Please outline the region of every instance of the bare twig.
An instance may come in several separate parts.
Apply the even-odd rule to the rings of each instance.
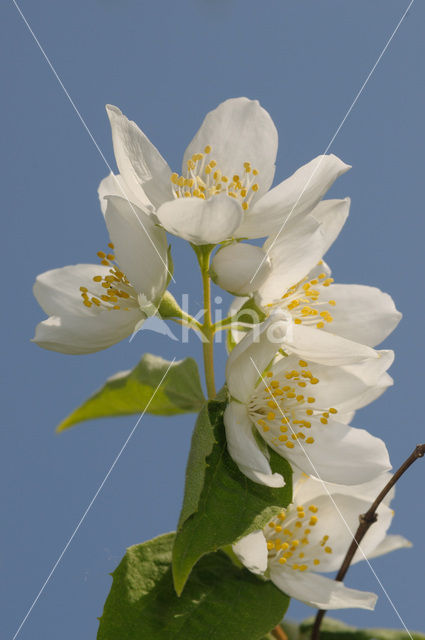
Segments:
[[[425,453],[425,444],[421,444],[416,446],[414,450],[392,477],[379,494],[367,512],[359,517],[360,523],[341,566],[336,576],[335,580],[339,581],[343,580],[349,568],[355,554],[360,545],[360,543],[371,526],[378,519],[377,510],[381,503],[392,488],[400,478],[417,459],[424,457]],[[326,614],[326,610],[319,610],[316,616],[312,631],[311,640],[319,640],[320,627],[323,619]]]

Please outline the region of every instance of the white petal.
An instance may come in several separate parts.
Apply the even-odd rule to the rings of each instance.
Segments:
[[[384,340],[396,327],[402,316],[395,306],[391,296],[374,287],[359,285],[334,284],[329,286],[321,293],[320,301],[335,300],[336,304],[331,311],[333,321],[328,326],[326,322],[324,329],[331,332],[336,333],[351,340],[371,346],[375,346]]]
[[[84,354],[96,352],[108,347],[131,335],[136,324],[143,316],[140,310],[134,309],[128,311],[122,310],[109,310],[104,309],[92,315],[89,313],[85,316],[67,314],[62,317],[52,316],[38,325],[33,341],[43,348],[50,350],[68,354]]]
[[[401,535],[391,535],[386,536],[382,542],[369,554],[368,558],[374,558],[402,548],[412,548],[412,543]]]
[[[342,199],[326,200],[322,201],[312,210],[311,214],[316,220],[322,224],[322,229],[325,240],[323,248],[323,255],[326,253],[338,236],[348,216],[351,202],[349,198]]]
[[[118,264],[138,293],[144,294],[148,300],[154,303],[158,303],[166,288],[168,272],[167,241],[165,232],[157,226],[152,218],[126,200],[117,196],[108,196],[105,219],[112,242],[115,246],[114,250]]]
[[[370,610],[374,609],[377,598],[375,594],[347,588],[341,583],[316,574],[312,572],[302,572],[285,569],[273,568],[270,575],[271,579],[276,586],[288,595],[317,608],[326,610],[344,608],[361,608]]]
[[[250,100],[244,97],[226,100],[215,109],[207,114],[200,128],[184,153],[182,173],[186,174],[187,162],[195,153],[204,152],[204,148],[209,145],[212,149],[209,157],[217,162],[217,168],[230,178],[236,174],[241,176],[245,174],[244,163],[249,162],[259,173],[256,180],[260,188],[258,195],[268,190],[273,181],[278,141],[278,135],[274,124],[269,115],[256,100]]]
[[[262,531],[256,531],[241,539],[232,546],[233,551],[245,567],[255,574],[263,574],[267,570],[268,562],[268,552],[266,539]]]
[[[220,249],[215,255],[212,261],[211,268],[214,281],[220,287],[238,296],[242,296],[247,295],[257,290],[271,272],[271,263],[265,252],[262,248],[245,243],[234,243]]]
[[[255,482],[261,484],[272,487],[282,487],[285,483],[283,477],[277,473],[272,473],[268,459],[260,449],[253,434],[253,424],[248,415],[246,406],[231,400],[224,413],[224,421],[226,432],[227,445],[229,453],[232,458],[238,466],[242,473]]]
[[[107,204],[105,198],[112,195],[121,197],[131,202],[139,207],[146,213],[150,213],[153,208],[141,186],[137,193],[133,193],[120,174],[115,175],[111,173],[101,181],[98,188],[98,194],[102,213],[105,214]]]
[[[170,178],[171,171],[167,163],[156,148],[134,122],[127,119],[117,107],[107,104],[106,109],[111,125],[113,145],[116,161],[120,174],[133,193],[138,195],[142,203],[146,192],[150,201],[156,206],[173,197]],[[143,191],[139,190],[143,184]]]
[[[238,225],[242,215],[242,211],[239,201],[224,194],[215,195],[206,200],[196,197],[178,199],[165,203],[157,210],[157,218],[166,230],[196,245],[215,244],[231,238]]]
[[[279,349],[287,329],[288,323],[284,314],[278,312],[271,315],[269,319],[253,328],[234,348],[230,354],[226,364],[226,379],[231,396],[242,402],[248,402],[262,373]]]
[[[365,430],[351,427],[330,418],[327,425],[321,424],[317,418],[311,417],[311,427],[308,431],[308,437],[314,438],[314,444],[303,444],[300,440],[295,441],[295,449],[288,449],[283,446],[279,447],[272,442],[268,443],[277,451],[304,472],[328,482],[351,485],[364,483],[391,469],[389,457],[385,444],[382,440],[373,436]]]
[[[85,264],[78,264],[51,270],[37,276],[33,289],[34,296],[46,314],[56,316],[69,314],[80,315],[85,318],[96,313],[95,308],[91,309],[84,306],[81,295],[80,287],[84,286],[96,296],[98,292],[98,285],[94,285],[93,278],[98,275],[105,276],[110,275],[109,267],[101,265]]]
[[[334,155],[323,155],[316,158],[296,171],[293,175],[274,188],[256,202],[254,206],[247,211],[239,231],[239,237],[255,238],[267,236],[277,233],[289,219],[312,211],[338,177],[351,168]]]
[[[286,334],[283,348],[298,355],[305,360],[321,363],[327,365],[339,365],[360,362],[368,358],[378,358],[377,352],[367,346],[346,339],[336,335],[324,332],[320,329],[299,325],[292,324]]]
[[[293,285],[302,279],[323,256],[323,236],[320,224],[311,216],[307,216],[303,219],[287,225],[275,242],[271,239],[267,240],[263,247],[264,250],[271,260],[272,268],[270,275],[258,291],[258,300],[261,305],[265,305],[279,299]]]

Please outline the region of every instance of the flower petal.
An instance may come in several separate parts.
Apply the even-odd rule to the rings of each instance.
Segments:
[[[266,254],[271,259],[272,269],[270,275],[260,287],[257,295],[258,301],[263,306],[279,299],[293,285],[300,281],[317,263],[323,255],[323,236],[320,223],[318,223],[312,215],[287,225],[275,242],[271,239],[267,240],[263,247]]]
[[[290,177],[275,187],[256,202],[254,206],[247,211],[242,224],[238,232],[238,237],[254,238],[268,236],[279,232],[282,227],[288,220],[312,211],[323,197],[336,179],[351,167],[332,154],[319,156],[300,168]]]
[[[270,362],[281,346],[282,341],[287,329],[288,323],[283,313],[277,312],[270,316],[268,320],[259,325],[255,325],[234,348],[228,358],[226,365],[226,379],[231,396],[242,402],[249,401],[259,377]]]
[[[32,341],[46,349],[72,355],[92,353],[102,350],[114,344],[131,335],[135,326],[139,320],[143,319],[143,314],[139,309],[123,310],[109,310],[105,309],[92,314],[87,312],[86,316],[67,314],[61,317],[57,316],[52,316],[37,325],[35,336]]]
[[[166,230],[196,245],[215,244],[231,238],[238,225],[242,215],[242,211],[239,201],[224,194],[215,195],[206,200],[197,197],[177,199],[163,204],[157,211],[158,220]]]
[[[268,562],[268,554],[266,538],[261,530],[251,533],[232,545],[233,551],[245,567],[255,574],[261,575],[267,570]]]
[[[214,281],[220,287],[238,296],[242,296],[247,295],[257,290],[271,272],[271,263],[265,252],[262,248],[245,243],[234,243],[220,249],[215,255],[212,261],[211,268]]]
[[[242,473],[255,482],[261,484],[272,487],[282,487],[286,484],[283,478],[279,473],[273,473],[268,460],[258,445],[253,433],[253,425],[248,415],[246,406],[231,400],[224,413],[224,421],[226,432],[227,445],[229,453],[232,458],[238,466]]]
[[[107,204],[105,198],[112,195],[121,197],[133,203],[143,210],[146,213],[151,213],[153,209],[152,205],[141,187],[136,194],[132,192],[130,188],[120,174],[115,175],[111,173],[101,181],[98,188],[98,194],[102,213],[105,214]]]
[[[335,304],[331,310],[333,321],[328,326],[326,322],[324,329],[342,336],[351,340],[371,346],[375,346],[384,340],[397,326],[402,316],[395,306],[391,296],[374,287],[354,284],[350,285],[338,284],[332,284],[321,293],[320,302],[334,300]]]
[[[414,545],[407,539],[400,535],[391,534],[386,536],[382,542],[367,556],[370,558],[374,558],[402,548],[410,548]],[[357,559],[355,556],[354,563]]]
[[[310,418],[311,426],[308,430],[308,437],[314,438],[314,443],[310,445],[304,444],[297,439],[294,449],[281,448],[271,441],[269,445],[307,474],[317,477],[326,482],[351,485],[364,483],[391,469],[391,465],[385,443],[380,439],[373,436],[365,430],[351,427],[330,418],[327,425],[321,424],[317,418]]]
[[[360,362],[368,358],[378,358],[377,352],[365,345],[351,341],[336,335],[327,333],[322,330],[306,326],[291,324],[285,336],[283,348],[289,352],[295,353],[305,360],[316,362],[327,365],[339,365]]]
[[[244,163],[248,162],[259,172],[256,181],[259,186],[258,195],[267,191],[272,183],[274,177],[276,156],[278,143],[278,136],[276,128],[268,113],[263,109],[257,101],[242,97],[227,100],[207,114],[200,128],[184,153],[182,173],[186,173],[188,160],[195,154],[204,152],[206,146],[211,146],[211,159],[215,160],[220,171],[230,178],[236,174],[240,176],[245,175]]]
[[[308,572],[290,571],[286,569],[279,570],[279,567],[273,567],[270,574],[270,578],[277,587],[290,596],[317,608],[326,610],[344,608],[361,608],[370,610],[374,609],[377,599],[376,594],[347,588],[343,584],[312,572]]]
[[[113,145],[117,165],[122,178],[128,185],[132,193],[137,194],[138,203],[143,201],[145,193],[156,208],[163,202],[173,198],[170,179],[171,171],[167,163],[156,148],[134,122],[127,119],[118,108],[112,105],[107,105],[106,109],[111,125]],[[143,190],[139,189],[143,184]]]
[[[323,200],[312,210],[311,214],[316,220],[322,224],[322,230],[325,241],[323,247],[323,255],[325,254],[336,239],[345,223],[348,216],[351,202],[350,198],[343,199]]]
[[[138,293],[144,294],[148,300],[154,303],[158,303],[167,286],[168,268],[167,241],[165,232],[156,225],[154,219],[121,197],[108,195],[105,219],[111,239],[115,247],[115,253],[118,264]]]

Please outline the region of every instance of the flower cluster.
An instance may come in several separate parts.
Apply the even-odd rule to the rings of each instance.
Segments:
[[[241,98],[228,100],[209,113],[184,153],[181,170],[173,171],[145,134],[116,107],[107,106],[119,174],[106,177],[99,186],[100,203],[111,241],[106,252],[98,251],[100,265],[75,265],[46,272],[37,278],[33,293],[49,317],[38,325],[34,341],[44,348],[71,354],[89,353],[105,348],[132,334],[151,315],[159,312],[173,269],[166,232],[189,241],[197,253],[214,254],[206,276],[235,296],[226,326],[230,332],[226,378],[229,400],[224,416],[228,450],[241,472],[254,482],[273,487],[283,487],[284,478],[270,467],[270,449],[286,459],[293,469],[295,481],[292,503],[262,529],[234,543],[234,552],[249,570],[266,577],[287,594],[319,608],[359,607],[374,608],[375,595],[356,591],[319,574],[339,568],[359,518],[387,480],[391,465],[385,443],[365,430],[350,425],[355,412],[380,396],[393,382],[387,371],[393,360],[393,351],[375,349],[396,327],[401,317],[390,296],[370,286],[335,283],[324,256],[347,220],[350,199],[322,199],[335,181],[351,167],[333,155],[320,155],[273,188],[278,133],[269,115],[256,101]],[[377,555],[409,544],[403,537],[386,535],[393,515],[387,501],[380,506],[378,522],[368,533],[355,559]]]

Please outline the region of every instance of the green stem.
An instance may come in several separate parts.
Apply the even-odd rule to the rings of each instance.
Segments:
[[[205,338],[203,345],[204,371],[208,397],[210,399],[214,398],[216,394],[214,372],[214,344],[213,346],[214,331],[211,319],[211,283],[209,273],[209,266],[212,247],[205,246],[195,248],[197,254],[202,276],[204,306],[205,312],[204,321],[202,325],[202,331]]]

